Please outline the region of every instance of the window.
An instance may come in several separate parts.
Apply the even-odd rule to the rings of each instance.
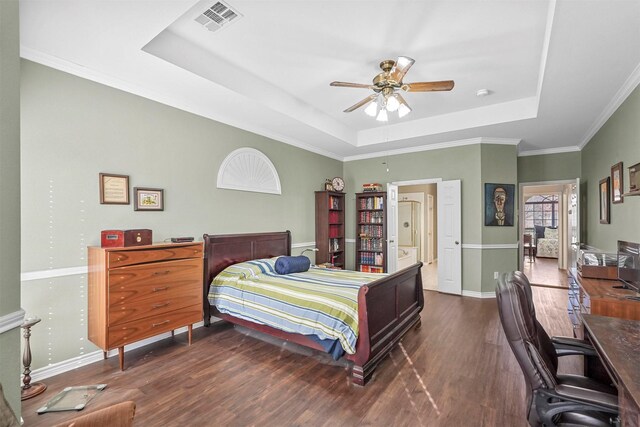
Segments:
[[[535,224],[548,227],[558,227],[558,195],[535,195],[526,200],[524,208],[524,224],[526,229],[533,229]]]

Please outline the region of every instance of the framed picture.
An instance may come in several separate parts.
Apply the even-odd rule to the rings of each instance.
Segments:
[[[164,200],[163,189],[148,188],[134,187],[134,194],[135,201],[134,206],[134,210],[139,211],[164,211]]]
[[[130,204],[129,195],[129,176],[125,175],[120,175],[105,173],[99,173],[100,199],[100,204]]]
[[[485,226],[514,226],[515,189],[515,184],[503,184],[485,183]]]
[[[606,177],[599,182],[600,218],[599,220],[601,224],[610,224],[609,193],[610,178]]]
[[[611,167],[611,187],[612,203],[616,204],[619,203],[623,203],[623,194],[624,190],[623,179],[623,164],[624,163],[620,162]]]

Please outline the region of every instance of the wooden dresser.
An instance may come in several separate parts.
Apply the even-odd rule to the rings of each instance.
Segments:
[[[156,244],[143,246],[120,248],[88,247],[89,266],[88,285],[88,338],[105,352],[118,347],[120,368],[124,369],[124,346],[128,344],[188,325],[188,338],[191,345],[192,324],[202,321],[203,243],[198,242],[179,244]]]

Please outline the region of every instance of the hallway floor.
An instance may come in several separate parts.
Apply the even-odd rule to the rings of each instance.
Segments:
[[[423,283],[423,290],[437,290],[437,283],[438,277],[437,264],[438,266],[437,259],[430,264],[424,263],[421,271]]]
[[[558,268],[558,260],[551,258],[535,258],[535,262],[530,262],[529,257],[525,257],[523,263],[522,271],[526,274],[532,284],[565,288],[568,288],[567,279],[567,271]]]

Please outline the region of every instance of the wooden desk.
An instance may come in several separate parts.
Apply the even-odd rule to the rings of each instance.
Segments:
[[[640,320],[640,301],[628,297],[636,297],[640,295],[632,290],[620,288],[621,282],[614,280],[584,278],[571,268],[569,274],[569,288],[568,311],[569,317],[574,327],[574,335],[581,338],[581,315],[586,314],[598,315],[633,320]]]
[[[586,336],[593,344],[610,377],[618,389],[620,416],[623,427],[640,427],[640,321],[584,314],[582,318]]]

